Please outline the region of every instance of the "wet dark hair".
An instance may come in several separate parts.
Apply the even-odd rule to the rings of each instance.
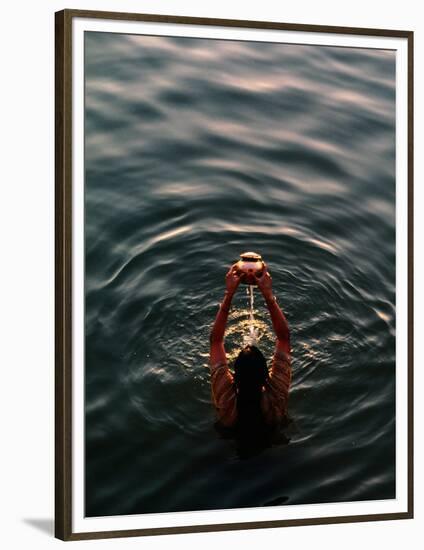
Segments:
[[[215,427],[222,437],[235,439],[237,454],[240,459],[248,459],[257,455],[275,444],[288,444],[291,440],[280,432],[280,427],[274,423],[266,421],[264,417],[261,404],[262,400],[262,388],[268,384],[269,374],[265,357],[256,346],[250,345],[242,348],[232,366],[234,371],[234,383],[236,394],[237,420],[235,426],[227,427],[216,421]]]
[[[266,360],[263,354],[256,346],[248,345],[241,350],[234,363],[234,380],[238,394],[252,394],[258,393],[266,382],[269,376]]]
[[[261,408],[262,388],[268,381],[269,375],[266,360],[261,351],[256,346],[248,345],[241,350],[234,363],[234,381],[237,398],[237,417],[236,434],[239,457],[244,458],[255,455],[269,444],[269,428],[266,424]]]

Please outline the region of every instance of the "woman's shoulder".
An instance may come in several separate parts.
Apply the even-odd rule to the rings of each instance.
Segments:
[[[274,364],[268,380],[264,387],[262,398],[262,410],[268,422],[274,423],[278,423],[284,419],[287,415],[288,397],[291,380],[291,369],[289,360],[285,359],[277,365]]]
[[[287,351],[286,351],[281,347],[277,347],[275,350],[272,360],[273,366],[277,364],[280,365],[286,365],[290,366],[291,364],[291,353]]]
[[[236,408],[236,398],[233,375],[230,371],[226,362],[219,362],[211,366],[211,385],[213,402],[217,412],[219,420],[227,427],[235,424],[237,415]]]
[[[281,392],[285,393],[288,391],[291,381],[292,372],[291,367],[291,354],[280,348],[276,348],[272,362],[268,384],[268,389],[272,392]]]
[[[263,392],[262,400],[261,404],[262,410],[266,423],[272,426],[279,426],[284,422],[287,417],[287,402],[283,397],[276,394],[277,393],[269,390]]]

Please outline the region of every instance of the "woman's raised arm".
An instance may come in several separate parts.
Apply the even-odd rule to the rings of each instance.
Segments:
[[[270,313],[274,330],[277,339],[276,346],[277,350],[282,349],[285,353],[290,354],[290,333],[287,320],[283,312],[278,305],[275,297],[272,291],[272,278],[265,265],[265,268],[261,276],[262,277],[256,277],[256,281],[259,288],[260,289],[265,300]]]
[[[226,276],[226,290],[224,297],[217,314],[210,335],[210,362],[211,366],[220,363],[226,363],[226,355],[224,345],[224,336],[230,308],[233,296],[240,282],[240,277],[236,271],[235,266],[232,266]]]

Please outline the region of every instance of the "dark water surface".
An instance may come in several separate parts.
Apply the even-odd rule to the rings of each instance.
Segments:
[[[395,498],[395,55],[391,51],[89,33],[86,37],[86,515],[92,516]],[[287,445],[276,445],[247,460],[240,460],[233,441],[220,438],[215,430],[208,365],[208,335],[223,293],[226,268],[246,249],[261,253],[269,265],[276,293],[292,329],[293,377],[289,411],[293,419]],[[242,288],[236,296],[226,344],[230,358],[239,350],[247,318],[247,298]],[[271,359],[273,344],[270,321],[262,300],[256,291],[256,319],[262,333],[260,348]]]

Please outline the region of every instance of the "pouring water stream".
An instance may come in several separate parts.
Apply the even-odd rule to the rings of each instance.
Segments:
[[[249,329],[248,334],[244,334],[243,340],[244,346],[249,345],[257,345],[258,339],[258,330],[255,326],[254,311],[254,285],[248,285],[246,291],[249,298]]]

